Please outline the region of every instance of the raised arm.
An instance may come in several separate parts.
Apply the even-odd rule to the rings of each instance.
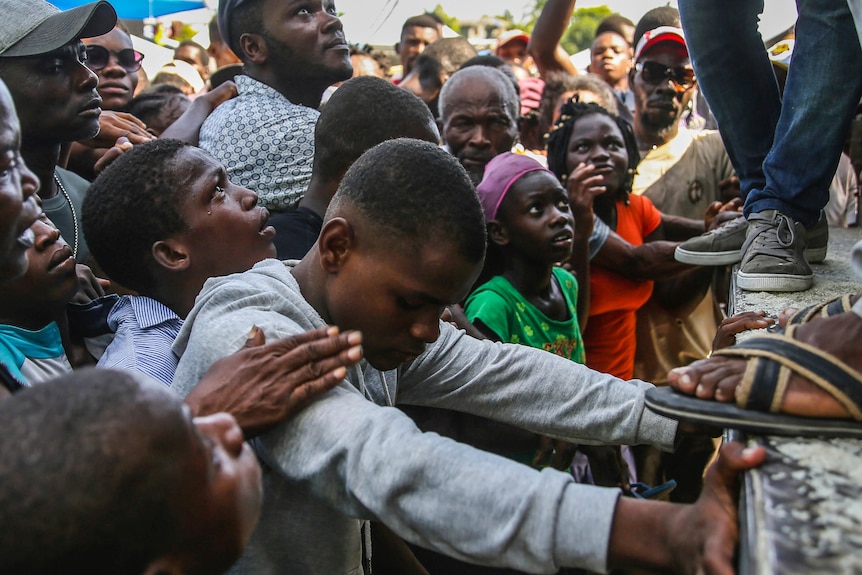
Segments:
[[[558,71],[563,71],[573,75],[577,75],[577,70],[571,62],[569,56],[560,45],[560,41],[571,19],[575,4],[575,0],[548,0],[535,25],[528,47],[528,51],[536,64],[541,77],[545,77],[549,72]]]

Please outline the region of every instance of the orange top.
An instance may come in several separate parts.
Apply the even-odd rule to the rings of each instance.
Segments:
[[[636,312],[650,298],[653,288],[653,281],[632,281],[593,262],[590,266],[590,280],[591,298],[587,328],[583,336],[586,353],[586,364],[595,370],[611,374],[624,379],[630,379],[633,373],[636,341]],[[661,214],[647,197],[630,195],[628,207],[622,202],[617,202],[617,234],[634,246],[642,245],[645,238],[658,228],[661,222]]]

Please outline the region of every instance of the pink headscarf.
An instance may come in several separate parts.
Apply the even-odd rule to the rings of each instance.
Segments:
[[[533,159],[525,155],[506,152],[492,158],[486,166],[483,179],[476,189],[487,221],[495,220],[501,203],[511,187],[516,181],[529,172],[538,171],[545,171],[555,177],[553,173]]]

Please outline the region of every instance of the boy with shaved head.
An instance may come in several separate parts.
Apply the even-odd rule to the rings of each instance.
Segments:
[[[726,450],[697,505],[687,506],[619,499],[619,491],[575,484],[569,474],[547,469],[541,472],[418,429],[401,411],[386,408],[404,403],[458,409],[573,442],[648,443],[671,447],[677,425],[646,410],[642,399],[648,383],[622,381],[534,348],[475,340],[438,319],[443,308],[462,299],[479,274],[485,251],[484,217],[468,176],[453,157],[432,144],[404,139],[388,141],[369,150],[348,170],[326,214],[318,242],[299,264],[268,260],[243,273],[208,281],[179,335],[175,349],[183,354],[173,385],[187,393],[210,363],[241,344],[249,321],[273,336],[294,333],[327,323],[363,331],[364,360],[350,369],[346,381],[288,422],[258,438],[258,456],[267,463],[264,478],[267,500],[261,523],[236,569],[264,573],[361,573],[360,519],[377,519],[408,540],[464,560],[537,572],[553,572],[566,565],[598,570],[630,564],[692,573],[703,560],[730,566],[736,527],[729,490],[737,471],[758,464],[764,453],[735,444]]]

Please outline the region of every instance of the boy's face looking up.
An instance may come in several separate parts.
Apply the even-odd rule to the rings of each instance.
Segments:
[[[20,127],[11,96],[2,81],[0,81],[0,283],[18,277],[23,274],[27,266],[26,251],[33,240],[29,229],[41,211],[36,202],[35,193],[39,186],[38,178],[28,169],[20,154]]]
[[[189,146],[182,149],[176,156],[174,173],[181,175],[176,183],[181,189],[189,190],[179,209],[180,215],[187,225],[187,230],[175,238],[190,256],[192,267],[207,277],[224,275],[244,271],[263,259],[275,257],[275,248],[272,242],[276,231],[270,226],[265,226],[270,213],[267,209],[257,205],[258,197],[255,193],[230,182],[223,167],[212,156],[197,148]]]
[[[328,274],[323,292],[324,319],[345,330],[362,330],[364,356],[371,365],[380,370],[394,369],[424,352],[426,345],[438,339],[440,316],[444,308],[463,299],[478,276],[482,263],[467,261],[451,242],[442,239],[419,247],[411,238],[396,237],[383,232],[349,204],[339,210],[341,217],[335,217],[324,225],[318,244],[321,263]]]
[[[44,213],[31,227],[34,237],[34,244],[27,251],[28,266],[24,275],[16,280],[0,288],[3,299],[15,301],[15,309],[22,317],[30,315],[35,319],[45,314],[64,310],[66,305],[78,290],[78,282],[76,272],[76,263],[69,246],[60,235],[59,231]]]
[[[262,495],[260,468],[251,449],[243,440],[243,434],[233,417],[225,413],[191,419],[186,409],[188,446],[186,480],[179,490],[183,495],[181,518],[179,533],[187,534],[178,553],[195,564],[185,572],[193,573],[221,573],[239,556],[258,519]]]
[[[9,88],[15,102],[25,141],[57,143],[92,139],[98,132],[102,101],[97,91],[98,77],[85,65],[86,57],[85,46],[79,41],[75,41],[53,52],[36,56],[0,58],[0,75]]]

